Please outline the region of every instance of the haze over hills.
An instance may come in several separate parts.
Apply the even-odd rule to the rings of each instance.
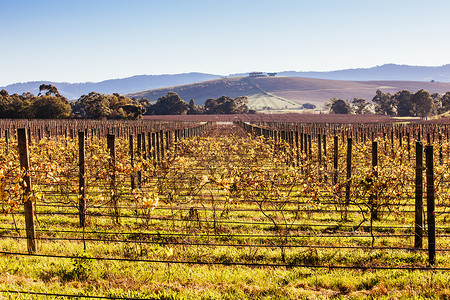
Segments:
[[[450,64],[437,67],[411,66],[403,65],[388,64],[371,68],[350,69],[326,72],[279,72],[277,77],[257,78],[248,78],[246,74],[234,74],[246,77],[234,76],[226,78],[219,75],[199,73],[190,73],[170,75],[142,75],[119,79],[112,79],[99,82],[71,83],[64,83],[40,81],[13,84],[0,88],[7,90],[10,94],[28,92],[37,94],[39,85],[43,83],[52,84],[56,86],[62,95],[70,99],[77,99],[82,95],[90,92],[127,94],[137,97],[145,97],[154,102],[161,96],[170,91],[174,91],[187,101],[194,99],[197,104],[203,104],[206,99],[219,97],[223,95],[234,97],[247,95],[255,107],[260,108],[270,106],[277,108],[295,108],[306,102],[321,105],[332,97],[351,99],[355,96],[371,100],[377,88],[392,93],[402,89],[407,89],[413,92],[419,89],[424,88],[431,92],[445,93],[450,90],[450,83]]]

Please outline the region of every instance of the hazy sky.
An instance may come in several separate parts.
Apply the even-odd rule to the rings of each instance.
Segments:
[[[443,0],[228,0],[5,0],[0,0],[0,34],[2,41],[0,48],[0,85],[37,80],[75,82],[98,81],[144,74],[170,74],[192,72],[201,72],[225,75],[242,72],[257,71],[317,71],[374,66],[389,63],[436,66],[450,63],[450,17],[450,1]]]

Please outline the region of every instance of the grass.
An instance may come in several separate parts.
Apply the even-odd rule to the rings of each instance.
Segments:
[[[80,268],[78,261],[47,259],[25,259],[9,258],[2,260],[2,276],[0,276],[0,289],[5,290],[23,290],[52,293],[77,294],[94,294],[98,296],[155,298],[170,297],[177,299],[281,299],[339,298],[352,299],[368,298],[405,299],[413,297],[425,297],[444,298],[449,296],[450,282],[448,272],[401,271],[395,270],[364,271],[297,268],[257,268],[226,266],[196,266],[125,262],[91,262]]]

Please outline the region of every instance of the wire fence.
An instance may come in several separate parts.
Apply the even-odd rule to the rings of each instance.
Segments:
[[[370,134],[369,127],[340,127],[326,126],[309,128],[298,124],[253,124],[243,123],[231,125],[197,123],[189,126],[191,132],[183,130],[184,123],[146,126],[142,133],[135,127],[118,126],[113,130],[101,126],[83,129],[85,143],[84,175],[80,170],[80,141],[75,138],[76,129],[64,128],[42,130],[37,139],[29,141],[29,170],[24,172],[19,163],[18,141],[13,137],[0,140],[0,148],[4,148],[0,180],[1,203],[0,238],[5,256],[144,263],[229,266],[379,270],[449,270],[450,230],[448,224],[450,175],[447,127],[426,127],[419,130],[423,138],[432,128],[441,130],[428,137],[437,160],[434,166],[435,201],[433,209],[435,219],[431,229],[428,214],[429,208],[420,210],[422,232],[417,232],[417,170],[425,172],[426,165],[418,169],[413,143],[407,139],[416,137],[415,127],[389,127],[386,136]],[[34,252],[27,246],[29,240],[23,203],[29,200],[33,203],[34,233],[38,246]],[[362,256],[374,253],[383,258],[358,264],[347,260],[348,251]],[[35,293],[34,295],[110,299],[106,297]],[[105,136],[116,130],[114,154]],[[374,167],[372,138],[378,141],[378,161]],[[31,177],[31,192],[27,194],[24,187],[24,176]],[[432,263],[430,251],[433,247],[437,256]],[[92,253],[88,257],[75,255],[81,251]],[[419,248],[416,243],[419,233],[422,243]],[[389,256],[400,257],[395,261],[388,261]],[[425,187],[428,182],[425,177],[420,180]],[[331,139],[323,134],[332,134],[338,138]],[[434,246],[429,243],[430,237],[436,239]],[[26,292],[0,291],[4,294]],[[428,195],[423,187],[422,198]],[[374,124],[371,132],[379,130]],[[56,242],[62,247],[52,247]]]

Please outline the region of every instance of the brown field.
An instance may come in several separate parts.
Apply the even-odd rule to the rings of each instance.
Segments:
[[[179,94],[181,98],[187,101],[194,99],[197,104],[203,104],[206,99],[211,98],[217,98],[223,95],[232,97],[257,95],[261,93],[278,97],[300,104],[307,103],[311,103],[321,107],[333,97],[344,99],[351,99],[358,97],[368,100],[372,99],[377,89],[387,92],[392,93],[405,89],[415,92],[421,89],[425,89],[432,93],[436,92],[442,94],[450,90],[450,83],[431,82],[399,81],[344,81],[317,79],[294,77],[262,77],[258,78],[238,77],[232,78],[225,78],[184,85],[151,90],[133,93],[128,95],[139,98],[144,97],[154,102],[169,91],[173,91]]]
[[[377,115],[345,115],[323,114],[307,114],[289,113],[287,114],[252,114],[230,115],[172,115],[150,116],[144,116],[145,120],[179,121],[206,122],[231,122],[235,121],[254,122],[289,122],[312,123],[378,123],[382,122],[385,123],[403,121],[412,121],[415,119],[400,119]]]

